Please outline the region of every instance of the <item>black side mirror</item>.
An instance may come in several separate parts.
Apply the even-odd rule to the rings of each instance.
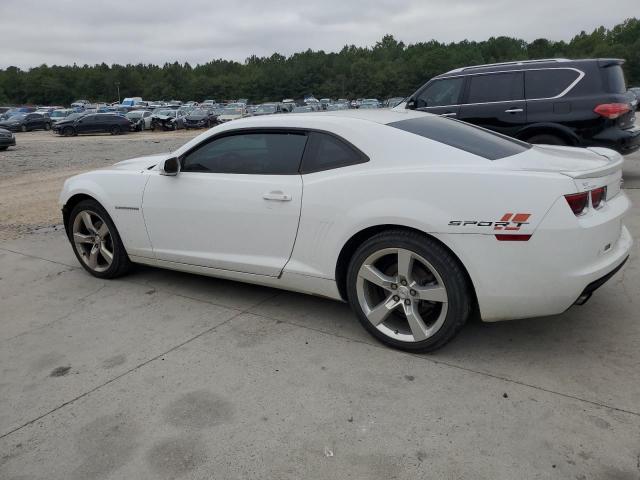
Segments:
[[[171,176],[175,176],[179,173],[180,169],[180,160],[176,157],[172,157],[166,160],[165,160],[160,170],[160,175]]]
[[[406,104],[406,108],[409,109],[415,109],[416,107],[416,103],[414,99],[409,99]]]

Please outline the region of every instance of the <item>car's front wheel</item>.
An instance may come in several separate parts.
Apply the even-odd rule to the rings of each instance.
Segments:
[[[68,231],[75,255],[83,267],[91,274],[99,278],[114,278],[125,274],[129,269],[131,264],[120,237],[110,217],[104,208],[97,202],[93,200],[83,200],[73,208],[69,217]]]
[[[415,232],[396,230],[381,233],[364,242],[353,255],[347,274],[347,291],[349,303],[363,325],[375,338],[392,347],[414,352],[426,352],[438,349],[454,337],[467,320],[472,306],[472,297],[464,271],[452,254],[435,240]]]

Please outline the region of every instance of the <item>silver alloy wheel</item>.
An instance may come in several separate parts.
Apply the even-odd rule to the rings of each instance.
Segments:
[[[114,251],[112,237],[106,222],[95,212],[87,210],[83,210],[75,217],[72,229],[74,244],[79,255],[87,266],[91,269],[97,272],[105,272],[110,266],[113,261]]]
[[[387,337],[406,342],[416,342],[425,340],[433,336],[442,326],[446,318],[448,307],[448,297],[444,282],[434,267],[422,257],[412,251],[401,248],[389,248],[376,251],[364,261],[359,270],[356,286],[356,290],[360,306],[370,323]]]

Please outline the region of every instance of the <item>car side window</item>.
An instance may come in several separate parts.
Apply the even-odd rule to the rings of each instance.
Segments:
[[[525,87],[527,99],[539,99],[556,97],[569,87],[579,76],[579,72],[567,69],[548,69],[546,70],[531,70],[525,72]]]
[[[524,80],[522,72],[504,73],[488,74],[471,76],[470,81],[467,103],[471,104],[476,103],[482,103],[506,101],[524,100]]]
[[[433,107],[459,104],[464,81],[463,77],[452,78],[436,80],[425,88],[416,99],[416,108]]]
[[[215,139],[187,154],[182,160],[182,171],[193,172],[275,175],[298,174],[300,164],[307,140],[307,136],[302,132],[298,133],[288,132],[254,132],[234,134]]]
[[[332,135],[319,132],[309,132],[309,138],[308,145],[304,155],[301,171],[303,174],[348,166],[366,162],[369,160],[366,155],[354,147],[342,140]]]

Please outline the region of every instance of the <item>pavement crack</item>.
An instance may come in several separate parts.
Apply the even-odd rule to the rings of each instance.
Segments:
[[[254,308],[281,295],[281,291],[241,310],[236,313],[226,320],[207,329],[155,356],[122,373],[83,393],[67,401],[29,421],[0,435],[0,439],[7,437],[69,405],[128,375],[157,360],[175,351],[201,337],[229,323],[235,319],[245,314],[250,313],[249,310]]]
[[[401,355],[407,355],[419,360],[460,370],[470,373],[533,389],[554,395],[581,402],[594,406],[611,410],[635,416],[640,418],[640,412],[630,410],[587,399],[574,395],[531,384],[506,377],[479,370],[474,369],[453,363],[432,358],[423,355],[400,351],[395,352]],[[382,350],[389,350],[389,347],[368,342],[325,331],[286,320],[278,319],[253,312],[248,312],[254,315],[270,320],[313,331],[322,334],[346,340],[352,342],[362,344]]]

